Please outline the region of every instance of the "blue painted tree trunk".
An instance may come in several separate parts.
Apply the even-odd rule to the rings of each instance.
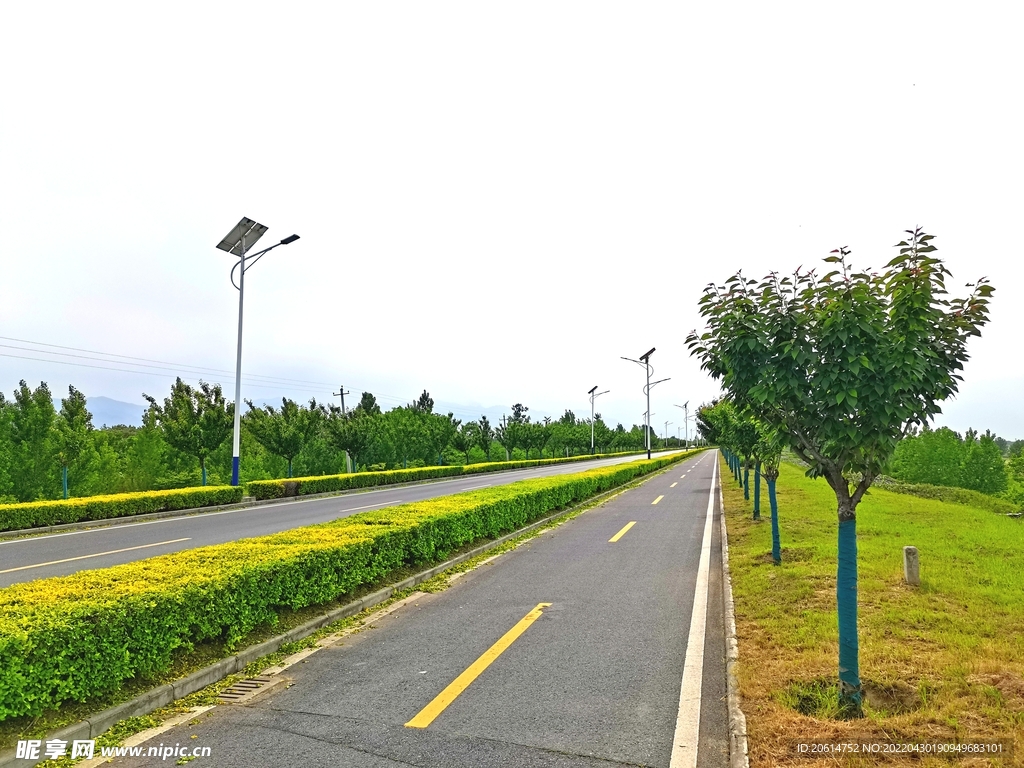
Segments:
[[[743,482],[742,482],[744,493],[744,500],[750,500],[750,488],[749,477],[750,473],[749,462],[744,466],[743,473]]]
[[[288,458],[288,478],[290,479],[292,476],[292,459]]]
[[[861,682],[859,676],[859,656],[857,622],[857,561],[856,520],[852,513],[844,515],[841,509],[838,534],[837,610],[838,608],[840,705],[849,714],[856,716],[861,715]]]
[[[205,464],[205,462],[201,462],[201,466],[202,486],[205,486],[207,483],[207,474]]]
[[[64,500],[68,500],[68,470],[67,466],[62,466],[62,478],[63,496]]]
[[[772,554],[774,565],[781,565],[781,551],[776,490],[776,479],[766,475],[766,480],[769,500],[772,534]]]
[[[754,481],[754,492],[753,515],[753,520],[760,520],[760,491],[761,469],[761,463],[759,459],[755,464]]]

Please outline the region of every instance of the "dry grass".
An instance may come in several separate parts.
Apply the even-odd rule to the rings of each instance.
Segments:
[[[753,766],[826,765],[1024,765],[1024,523],[978,509],[880,491],[869,493],[858,509],[860,664],[866,692],[865,718],[849,722],[835,717],[838,644],[835,593],[836,545],[836,501],[825,482],[807,479],[799,468],[784,463],[778,485],[783,565],[771,565],[767,494],[762,490],[762,522],[751,521],[751,506],[725,469],[723,484],[740,650],[740,682]],[[811,740],[899,742],[1004,741],[1015,750],[1009,758],[945,758],[915,755],[840,755],[812,758],[797,754],[795,744]],[[917,545],[921,558],[922,586],[913,589],[902,582],[902,546]]]

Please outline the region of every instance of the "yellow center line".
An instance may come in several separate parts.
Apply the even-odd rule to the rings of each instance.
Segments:
[[[670,486],[670,488],[674,488],[678,484],[677,482],[673,482]]]
[[[495,660],[520,636],[527,630],[532,623],[542,615],[542,608],[549,607],[552,603],[540,603],[494,644],[414,717],[404,725],[411,728],[426,728]]]
[[[652,503],[652,505],[655,505],[659,503],[664,497],[664,495],[659,495]]]
[[[0,574],[4,574],[24,570],[69,562],[119,553],[186,541],[190,540],[190,538],[182,538],[178,539],[137,546],[70,558],[24,566],[4,570],[0,570]]]
[[[614,543],[616,542],[629,531],[632,526],[634,526],[636,521],[631,521],[609,540],[609,543]]]

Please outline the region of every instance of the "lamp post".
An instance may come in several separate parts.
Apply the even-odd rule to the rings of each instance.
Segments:
[[[655,348],[651,348],[648,352],[643,355],[638,359],[634,359],[622,356],[621,359],[634,362],[645,367],[646,373],[646,383],[644,390],[646,396],[647,410],[648,417],[645,423],[646,439],[646,447],[648,458],[650,460],[651,452],[650,427],[650,390],[655,385],[669,380],[669,378],[656,381],[651,383],[650,378],[653,368],[650,363],[650,356],[655,352]]]
[[[674,422],[669,421],[665,421],[665,439],[667,443],[668,437],[668,426]]]
[[[686,435],[686,443],[688,446],[688,422],[690,418],[688,414],[688,400],[682,405],[675,404],[675,407],[678,407],[684,410],[684,427]]]
[[[591,453],[594,454],[595,446],[594,444],[595,440],[594,436],[595,434],[594,430],[595,426],[594,422],[595,416],[594,404],[597,397],[598,397],[611,391],[607,390],[596,393],[597,385],[595,385],[588,393],[590,397],[591,411],[591,425],[592,429],[591,442]]]
[[[261,237],[267,231],[267,227],[243,216],[240,221],[216,247],[240,258],[231,269],[231,281],[239,293],[239,306],[235,385],[232,467],[232,486],[237,486],[239,482],[240,457],[241,375],[244,282],[244,273],[266,253],[281,245],[287,245],[299,239],[298,235],[294,234],[269,247],[262,250],[247,259],[247,252]],[[236,268],[239,272],[238,284],[233,280]]]

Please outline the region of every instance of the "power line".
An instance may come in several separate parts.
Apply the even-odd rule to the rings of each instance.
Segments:
[[[147,376],[165,378],[164,374],[155,372],[118,368],[113,368],[61,360],[54,360],[17,355],[13,355],[5,353],[0,353],[0,357],[29,360],[57,364],[95,369],[116,372],[130,373]],[[245,386],[281,389],[282,385],[270,383],[261,384],[257,383],[247,382]],[[189,377],[180,377],[190,381],[198,381],[201,379]],[[306,392],[313,392],[313,390],[303,388],[298,391]]]
[[[67,350],[116,358],[129,361],[136,360],[141,362],[130,364],[152,363],[173,366],[177,369],[189,368],[196,372],[206,372],[233,375],[233,372],[225,369],[215,369],[202,366],[150,359],[86,349],[21,339],[0,336],[0,340],[8,341]],[[249,377],[292,383],[309,384],[326,387],[333,386],[324,382],[290,379],[288,378],[255,374],[244,374],[243,380]],[[31,351],[46,354],[58,354],[63,355],[66,353],[54,353],[43,350],[27,349]],[[103,362],[118,362],[113,360],[99,360]],[[65,355],[73,357],[81,357],[77,355]],[[0,345],[4,347],[12,347],[10,345]],[[17,347],[11,348],[24,349]]]

